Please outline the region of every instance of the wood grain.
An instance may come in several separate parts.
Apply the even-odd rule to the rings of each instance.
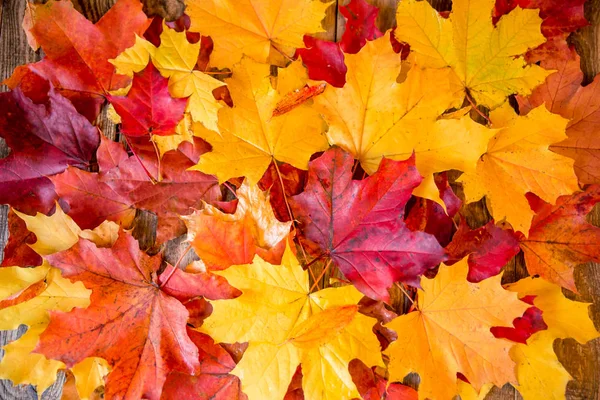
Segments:
[[[572,340],[557,340],[554,346],[559,359],[574,379],[567,387],[567,398],[571,400],[600,400],[600,340],[598,339],[582,346]],[[25,5],[24,0],[0,0],[0,79],[8,78],[16,66],[38,60],[42,56],[29,48],[21,26]],[[582,68],[588,82],[600,71],[600,0],[590,0],[586,5],[586,15],[591,24],[573,35],[572,40],[582,57]],[[600,328],[600,270],[598,265],[590,263],[576,268],[576,281],[581,293],[576,296],[571,293],[566,293],[569,297],[580,301],[597,302],[590,309],[590,314],[596,325]],[[156,252],[155,239],[156,217],[149,212],[138,212],[135,220],[134,233],[143,248]],[[343,34],[345,21],[335,5],[328,9],[323,25],[326,31],[317,36],[322,39],[339,40]],[[115,0],[72,0],[76,8],[90,20],[96,22],[113,4]],[[0,381],[0,400],[32,400],[38,398],[34,387],[26,385],[14,387],[7,381]],[[398,0],[368,0],[381,9],[377,21],[378,27],[383,31],[395,25],[395,11]],[[489,221],[490,216],[483,201],[468,205],[464,210],[470,227],[480,226]],[[518,255],[506,268],[503,281],[513,282],[527,275],[522,255]],[[518,392],[508,384],[501,388],[494,388],[486,398],[492,400],[520,399]],[[173,263],[187,247],[179,238],[165,244],[164,251],[166,259]],[[95,122],[106,136],[114,140],[119,140],[118,130],[103,112]],[[7,206],[0,206],[0,260],[7,237]],[[61,373],[56,383],[43,394],[42,399],[52,400],[60,398],[65,375]],[[399,288],[392,292],[392,305],[397,311],[406,310],[409,305]],[[17,331],[0,332],[0,345],[19,337],[27,328],[22,325]],[[451,9],[451,0],[430,0],[433,6],[441,11]],[[600,226],[600,206],[590,214],[590,222]],[[413,375],[407,378],[406,383],[418,387],[418,376]],[[0,158],[8,154],[8,150],[0,138]],[[345,5],[350,0],[338,0],[338,4]],[[462,188],[455,186],[456,191],[460,193]],[[451,175],[455,178],[460,174],[456,173]]]

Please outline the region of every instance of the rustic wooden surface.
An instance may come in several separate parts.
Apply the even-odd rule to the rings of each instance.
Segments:
[[[580,345],[575,340],[556,340],[554,347],[559,359],[574,379],[568,384],[567,398],[571,400],[600,400],[600,339],[594,340],[585,345]],[[28,46],[21,26],[26,0],[0,0],[0,80],[9,77],[16,66],[41,59],[41,52],[33,52]],[[586,6],[586,15],[591,25],[574,34],[571,39],[582,57],[582,67],[588,82],[600,71],[600,0],[589,0]],[[590,314],[596,326],[600,328],[600,266],[592,263],[577,267],[575,275],[580,294],[576,296],[567,292],[568,297],[581,301],[598,303],[590,307]],[[136,217],[134,233],[143,249],[150,249],[154,246],[156,219],[154,215],[140,211]],[[78,10],[93,22],[97,21],[116,0],[72,0]],[[0,400],[19,399],[37,399],[35,388],[26,385],[14,386],[8,381],[0,381]],[[333,5],[328,11],[324,24],[327,31],[318,36],[329,40],[340,40],[344,27],[344,19]],[[381,30],[393,27],[397,0],[367,0],[381,9],[378,21]],[[467,206],[467,220],[472,227],[481,226],[489,220],[489,215],[483,203],[479,202]],[[506,268],[504,278],[507,283],[527,276],[522,256],[518,255]],[[492,400],[521,399],[520,395],[508,384],[501,388],[494,388],[486,398]],[[42,394],[42,399],[53,400],[61,397],[64,374],[60,373],[56,383]],[[3,247],[7,239],[7,206],[0,206],[0,260]],[[117,129],[104,116],[100,116],[96,123],[108,137],[118,141]],[[167,244],[165,255],[172,262],[177,259],[182,247],[182,237]],[[0,332],[0,345],[15,339],[25,332],[26,327],[22,326],[17,331]],[[451,0],[428,0],[439,10],[448,10],[451,6]],[[405,307],[402,293],[396,291],[393,295],[393,305],[399,310]],[[590,222],[600,226],[600,207],[590,214]],[[8,155],[8,150],[0,138],[0,158]],[[406,384],[416,385],[419,381],[414,376],[407,379]],[[341,4],[347,4],[349,0],[337,0]]]

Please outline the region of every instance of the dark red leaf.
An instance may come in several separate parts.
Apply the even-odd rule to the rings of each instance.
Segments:
[[[11,149],[10,155],[0,161],[0,203],[6,203],[23,212],[33,214],[38,211],[46,213],[53,208],[56,197],[53,186],[47,176],[60,173],[70,166],[87,169],[100,141],[99,131],[80,115],[69,101],[53,90],[48,93],[49,97],[47,104],[35,104],[18,89],[14,91],[0,94],[0,135]]]
[[[514,327],[511,328],[507,327],[492,327],[490,330],[493,335],[497,338],[505,338],[512,341],[525,344],[528,338],[535,333],[549,328],[543,320],[542,312],[538,307],[529,307],[521,317],[516,318],[513,322]]]
[[[451,265],[468,255],[468,260],[469,270],[467,278],[469,282],[479,282],[485,279],[498,274],[501,270],[519,251],[519,242],[518,237],[512,229],[503,229],[497,226],[491,221],[484,226],[475,230],[471,230],[463,217],[461,215],[461,223],[451,242],[446,248],[449,258],[446,263]]]
[[[300,239],[313,256],[328,256],[360,291],[371,298],[388,301],[389,297],[387,290],[394,282],[399,281],[418,286],[420,275],[446,258],[444,251],[434,236],[421,232],[411,232],[403,222],[404,208],[413,190],[422,180],[414,165],[414,157],[404,161],[383,160],[377,172],[366,179],[358,181],[352,179],[352,169],[354,162],[352,156],[338,148],[332,148],[309,164],[308,182],[304,192],[289,199],[295,217],[300,223],[301,232]]]

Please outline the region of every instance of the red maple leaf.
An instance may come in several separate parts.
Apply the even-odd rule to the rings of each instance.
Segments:
[[[600,228],[593,226],[586,221],[586,216],[600,200],[600,186],[592,185],[584,191],[558,198],[555,205],[547,203],[531,193],[526,194],[531,208],[537,214],[533,217],[528,237],[522,237],[520,245],[524,253],[527,269],[531,275],[539,275],[543,278],[575,292],[577,291],[573,276],[574,267],[579,264],[591,261],[600,262]]]
[[[482,227],[477,229],[471,230],[463,217],[461,215],[461,223],[451,242],[446,248],[449,258],[446,264],[451,265],[467,256],[469,269],[467,280],[471,282],[479,282],[490,277],[498,274],[501,270],[520,250],[518,237],[512,229],[503,229],[497,226],[491,221]]]
[[[175,134],[175,128],[184,115],[183,114],[187,104],[187,99],[174,99],[168,92],[168,78],[164,78],[151,62],[150,62],[144,70],[134,75],[132,86],[126,97],[108,95],[108,99],[122,119],[122,132],[129,136],[142,136],[151,134],[164,136]]]
[[[169,371],[178,371],[190,374],[196,373],[200,367],[198,349],[186,332],[188,312],[180,302],[198,296],[205,296],[212,299],[231,298],[240,292],[228,285],[224,278],[207,274],[189,274],[169,266],[157,278],[157,274],[162,260],[157,256],[151,257],[140,251],[136,240],[122,231],[112,248],[99,248],[92,242],[82,239],[68,250],[47,256],[49,262],[62,271],[63,275],[73,281],[81,281],[92,292],[89,305],[86,309],[77,308],[69,312],[51,312],[51,319],[47,329],[43,333],[35,351],[53,359],[60,360],[70,367],[87,357],[100,357],[107,360],[112,369],[106,379],[106,395],[110,398],[137,399],[141,398],[158,399]],[[173,274],[168,281],[162,278]]]
[[[203,200],[210,202],[220,199],[221,194],[218,182],[215,177],[196,171],[186,171],[195,164],[200,154],[206,151],[206,145],[198,138],[194,151],[186,155],[181,151],[170,151],[164,155],[161,162],[162,178],[161,182],[152,182],[148,177],[146,170],[157,176],[158,164],[153,151],[145,151],[138,146],[136,151],[140,158],[134,156],[128,157],[121,145],[115,147],[107,141],[103,143],[98,153],[100,166],[117,165],[101,173],[91,173],[70,168],[65,173],[52,177],[57,193],[68,205],[68,213],[81,228],[93,228],[105,220],[120,221],[131,218],[134,209],[144,209],[155,213],[158,218],[157,241],[161,243],[186,232],[186,227],[178,216],[190,214],[193,208],[201,208]],[[181,150],[187,146],[180,146]]]
[[[164,386],[161,400],[244,400],[248,397],[242,392],[239,378],[229,373],[236,365],[230,354],[224,349],[218,345],[207,335],[188,328],[188,334],[193,343],[198,347],[200,367],[195,376],[179,372],[174,372],[169,375]]]
[[[301,232],[300,239],[315,257],[328,256],[361,292],[374,299],[389,300],[388,288],[397,281],[418,285],[420,275],[446,258],[444,251],[432,234],[410,231],[403,221],[404,208],[413,190],[422,180],[414,165],[414,157],[404,161],[383,160],[377,172],[364,180],[352,180],[352,171],[354,160],[351,155],[338,148],[332,148],[309,164],[308,181],[304,192],[289,199],[295,218],[300,222]]]
[[[35,74],[48,80],[76,105],[77,109],[91,121],[95,119],[99,112],[107,91],[125,87],[131,80],[125,76],[115,74],[115,68],[109,61],[134,44],[136,34],[141,36],[151,22],[142,11],[142,4],[136,0],[119,0],[95,25],[74,9],[71,1],[52,1],[36,7],[33,26],[30,31],[43,50],[46,57],[41,61],[16,68],[14,75],[5,82],[9,87],[14,88],[24,80],[32,80],[28,75]],[[40,89],[32,87],[32,92]]]
[[[368,3],[364,0],[351,0],[349,4],[345,6],[341,6],[339,9],[341,13],[346,19],[345,31],[339,44],[344,53],[355,54],[359,52],[362,47],[366,44],[367,40],[374,40],[384,35],[379,30],[375,24],[379,12],[379,8]]]
[[[10,155],[0,161],[0,204],[5,203],[25,213],[34,214],[38,211],[46,213],[53,208],[56,195],[52,184],[47,176],[63,172],[68,166],[87,168],[100,141],[100,135],[97,129],[75,110],[72,104],[53,89],[49,91],[47,104],[35,104],[23,94],[21,90],[16,89],[12,91],[0,94],[0,135],[11,149]]]

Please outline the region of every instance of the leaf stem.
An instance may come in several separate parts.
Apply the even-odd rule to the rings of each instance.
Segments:
[[[490,126],[492,125],[492,123],[488,116],[487,116],[482,112],[479,110],[477,106],[471,98],[468,92],[465,92],[466,97],[468,101],[472,107],[481,117],[485,119]]]
[[[414,307],[415,305],[414,301],[411,297],[403,286],[404,285],[397,282],[395,282],[396,286],[401,290],[406,297],[412,304]]]
[[[125,140],[132,153],[140,165],[143,169],[150,180],[153,184],[156,184],[157,182],[154,178],[150,173],[137,154],[129,141],[129,139],[127,135],[123,135],[125,138]]]
[[[312,292],[316,285],[318,291],[320,289],[318,284],[321,279],[322,279],[332,263],[332,261],[330,258],[329,260],[325,267],[322,271],[318,278],[315,280],[314,280],[313,284],[310,289],[309,292]]]
[[[159,288],[161,288],[166,285],[177,269],[178,269],[179,265],[187,253],[191,250],[192,246],[191,244],[188,244],[188,246],[180,256],[178,260],[176,262],[169,274],[166,278],[159,286]]]
[[[156,142],[153,139],[152,133],[150,136],[150,140],[153,145],[157,159],[157,181],[160,182],[162,181],[161,159],[160,153],[157,146]]]

